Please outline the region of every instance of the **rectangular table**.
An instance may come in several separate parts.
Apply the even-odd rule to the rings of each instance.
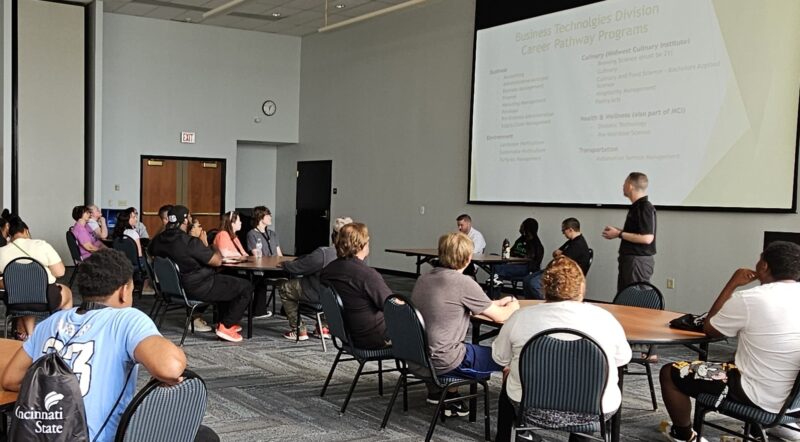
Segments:
[[[248,275],[252,283],[257,276],[265,276],[267,272],[272,272],[279,276],[288,276],[288,273],[283,268],[280,263],[292,261],[296,258],[292,256],[263,256],[259,258],[249,256],[240,261],[232,262],[223,260],[222,268],[238,270]],[[252,337],[253,312],[255,300],[254,295],[248,310],[248,320],[246,336],[248,339]],[[275,302],[273,298],[273,311]],[[273,296],[275,296],[273,288]]]
[[[709,337],[704,333],[669,328],[669,324],[671,320],[683,315],[683,313],[604,303],[591,303],[610,312],[621,324],[626,334],[626,338],[630,344],[665,345],[684,345],[699,353],[700,359],[706,359],[708,352],[708,343],[725,339]],[[477,344],[483,340],[497,335],[502,324],[480,314],[472,317],[472,343]],[[619,441],[620,426],[622,414],[622,405],[612,420],[611,439],[615,442]],[[541,300],[519,300],[522,309],[546,302]],[[624,367],[619,367],[619,390],[623,392]],[[492,327],[491,331],[481,334],[479,329],[484,325]]]
[[[528,258],[503,258],[498,255],[477,254],[472,256],[472,262],[484,270],[490,275],[495,274],[494,269],[496,265],[511,263],[528,263]],[[385,249],[385,252],[402,254],[416,257],[416,273],[419,277],[421,273],[421,265],[429,262],[433,259],[438,257],[438,249],[428,249],[420,248],[418,249]]]

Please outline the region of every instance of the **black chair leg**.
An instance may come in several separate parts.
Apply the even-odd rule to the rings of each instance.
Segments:
[[[649,385],[651,398],[653,406],[654,411],[658,409],[658,405],[655,391],[653,377],[650,363],[645,363],[646,374]]]
[[[490,426],[490,420],[489,409],[490,411],[489,398],[488,385],[484,382],[481,383],[484,391],[484,410],[485,432],[485,441],[491,441]]]
[[[381,430],[385,429],[389,419],[394,404],[402,384],[404,384],[405,379],[405,375],[403,372],[400,376],[397,382],[390,400],[387,407],[381,426]]]
[[[76,265],[73,269],[73,271],[71,275],[68,283],[68,287],[71,288],[72,288],[73,283],[79,270],[79,266]]]
[[[378,360],[378,383],[379,395],[383,397],[383,373],[382,360]]]
[[[344,414],[347,406],[348,405],[355,388],[363,370],[366,361],[359,361],[359,367],[351,384],[350,388],[343,404],[340,410],[340,414]]]
[[[705,420],[705,416],[709,410],[704,407],[696,403],[693,424],[693,428],[697,434],[697,440],[702,440],[703,429]]]
[[[184,343],[191,321],[192,316],[191,312],[187,310],[187,314],[183,331],[183,333],[179,346],[181,348]],[[192,324],[192,328],[193,328],[193,324]],[[193,308],[192,311],[193,313]]]
[[[157,311],[157,307],[160,305],[161,301],[162,300],[157,297],[156,298],[154,301],[153,305],[150,310],[148,316],[152,318],[150,319],[154,319],[156,318],[152,315]]]
[[[340,350],[335,358],[327,377],[325,381],[321,392],[319,397],[324,397],[328,386],[333,374],[338,364],[342,354],[342,350]]]
[[[430,424],[429,429],[427,433],[425,441],[428,442],[430,441],[434,432],[437,420],[440,416],[444,422],[444,402],[446,398],[447,389],[446,385],[442,390],[438,403]]]

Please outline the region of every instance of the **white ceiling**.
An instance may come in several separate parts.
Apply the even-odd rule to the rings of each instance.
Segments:
[[[315,33],[321,27],[325,26],[325,0],[250,0],[224,14],[202,21],[202,25],[208,25],[288,35],[301,36]],[[204,12],[227,3],[231,0],[104,0],[104,12],[139,16],[166,20],[183,21],[197,23],[201,21]],[[407,0],[328,0],[328,25],[401,3]],[[344,5],[341,9],[337,8],[339,4]]]

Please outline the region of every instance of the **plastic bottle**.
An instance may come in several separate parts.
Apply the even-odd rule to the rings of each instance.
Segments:
[[[261,258],[263,255],[262,249],[263,251],[261,238],[257,239],[255,251],[255,257],[257,258]]]
[[[510,243],[508,239],[507,238],[503,240],[502,247],[502,253],[501,255],[503,259],[509,259],[510,257]]]

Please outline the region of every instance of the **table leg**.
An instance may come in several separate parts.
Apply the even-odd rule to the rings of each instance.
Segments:
[[[421,274],[421,266],[423,263],[424,262],[421,255],[420,257],[419,254],[416,258],[416,274],[418,278]]]
[[[246,338],[251,340],[253,333],[253,321],[255,301],[255,292],[252,293],[250,305],[248,309],[248,316],[247,331]],[[254,286],[254,280],[252,272],[249,272],[250,276],[251,286],[255,287]]]
[[[616,414],[612,417],[611,434],[611,442],[619,442],[620,438],[620,430],[622,415],[622,401],[620,407]],[[623,394],[624,374],[624,366],[622,367],[618,367],[618,386],[622,395]]]

